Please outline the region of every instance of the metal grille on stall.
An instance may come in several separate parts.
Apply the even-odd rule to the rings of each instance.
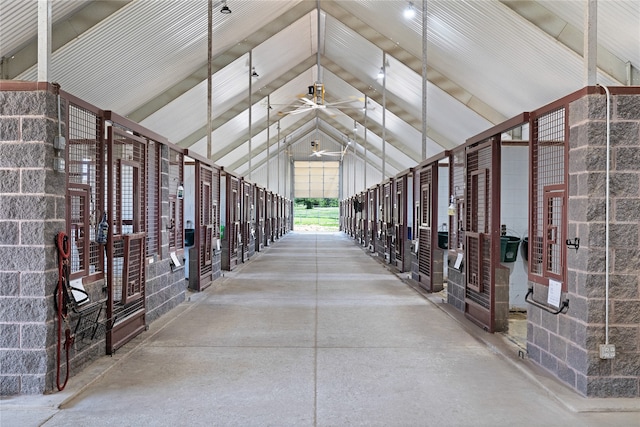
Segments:
[[[393,211],[394,233],[394,240],[393,238],[394,248],[395,263],[402,272],[404,256],[404,243],[406,236],[406,232],[405,228],[406,222],[405,214],[407,183],[407,174],[394,178],[394,190]]]
[[[199,283],[198,290],[201,290],[208,286],[212,280],[213,264],[213,251],[215,228],[215,221],[216,213],[214,208],[213,191],[215,186],[212,168],[199,161],[198,175],[199,189],[199,204],[198,209],[199,213],[198,228],[197,232],[199,237],[198,243],[199,251]]]
[[[111,353],[145,328],[145,288],[146,258],[145,249],[147,198],[146,141],[114,126],[108,127],[108,184],[107,189],[108,205],[111,209],[111,232],[107,243],[108,277],[108,287],[109,297],[107,305],[107,314],[111,324],[107,336],[107,352]]]
[[[239,178],[228,174],[226,182],[227,183],[226,200],[227,208],[226,223],[227,253],[228,260],[223,268],[230,270],[238,264],[238,251],[242,244],[241,223],[240,225],[241,215],[241,206],[242,200],[241,187]]]
[[[146,159],[147,163],[146,169],[148,172],[146,176],[147,184],[147,192],[142,196],[147,198],[147,210],[146,215],[147,219],[146,236],[146,256],[159,258],[161,257],[160,248],[161,236],[160,238],[161,222],[160,191],[161,180],[160,175],[161,145],[151,140],[147,140],[147,155]]]
[[[251,184],[243,180],[241,183],[242,202],[241,223],[241,233],[243,245],[242,248],[242,261],[247,260],[250,255],[250,248],[252,223],[253,207],[253,188]]]
[[[384,240],[384,254],[386,262],[390,262],[390,255],[393,228],[392,207],[392,188],[393,182],[390,180],[383,184],[383,211],[382,216],[383,220]]]
[[[419,171],[419,198],[420,202],[419,217],[419,227],[418,260],[419,281],[422,286],[431,291],[432,255],[432,223],[433,211],[432,207],[433,181],[433,165],[429,165]]]
[[[169,245],[169,251],[173,252],[184,248],[184,229],[182,226],[184,222],[183,194],[179,194],[181,188],[184,193],[183,185],[184,179],[184,154],[169,147],[169,225],[168,229]]]
[[[96,225],[100,220],[104,210],[103,206],[104,188],[104,165],[106,158],[103,145],[100,140],[102,122],[97,110],[70,100],[68,108],[68,166],[69,196],[67,210],[67,232],[71,243],[70,247],[71,279],[102,273],[104,262],[102,247],[95,241]]]
[[[465,239],[465,231],[464,231],[466,216],[465,193],[465,154],[463,150],[457,150],[451,154],[450,159],[450,187],[455,209],[455,215],[451,216],[450,231],[448,246],[449,250],[463,251]]]
[[[372,188],[367,191],[368,195],[368,209],[367,220],[368,224],[367,229],[367,239],[366,244],[370,246],[370,250],[373,251],[374,244],[376,236],[377,228],[377,219],[378,215],[377,208],[376,192],[376,188]]]
[[[256,250],[261,250],[264,246],[265,222],[265,205],[266,201],[265,196],[265,189],[261,187],[257,187],[256,190],[257,191],[256,198],[256,222],[257,220],[256,229]]]
[[[490,175],[492,167],[492,146],[490,142],[467,150],[467,179],[466,188],[468,207],[466,214],[466,238],[467,268],[466,275],[467,285],[466,298],[487,310],[491,309],[491,288],[492,272],[491,247],[492,243],[491,228],[491,218],[493,206],[491,202],[492,182]]]
[[[272,202],[273,192],[265,190],[265,231],[264,242],[265,246],[268,246],[270,241],[272,241],[272,223],[273,209]]]
[[[566,248],[564,244],[566,237],[566,180],[568,152],[567,135],[568,130],[566,108],[557,106],[549,111],[539,111],[532,115],[531,169],[532,173],[531,194],[531,218],[529,242],[529,279],[547,285],[550,278],[563,282],[565,289]]]

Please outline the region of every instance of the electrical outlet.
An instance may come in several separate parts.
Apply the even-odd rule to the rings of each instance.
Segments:
[[[602,359],[611,359],[615,358],[615,345],[611,344],[601,344],[599,347],[599,357]]]

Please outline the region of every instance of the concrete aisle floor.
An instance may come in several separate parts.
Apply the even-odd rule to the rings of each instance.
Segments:
[[[423,297],[342,234],[291,233],[202,293],[196,294],[111,358],[105,357],[71,380],[67,390],[58,394],[3,400],[1,408],[0,425],[7,426],[297,426],[604,426],[639,426],[638,402],[615,399],[594,403],[549,380],[530,373],[501,352],[500,338],[469,327],[441,302]],[[594,406],[603,405],[614,410],[593,413]]]

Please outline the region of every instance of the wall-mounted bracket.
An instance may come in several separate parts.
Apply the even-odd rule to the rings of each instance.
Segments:
[[[580,244],[580,238],[576,237],[573,240],[569,239],[566,240],[566,244],[567,246],[576,250],[576,252],[578,251]]]
[[[525,297],[525,301],[530,304],[535,306],[547,312],[556,315],[567,312],[569,307],[569,300],[565,299],[561,304],[560,308],[557,310],[555,310],[551,307],[544,304],[538,302],[533,299],[533,287],[530,287]],[[531,298],[528,297],[531,296]]]

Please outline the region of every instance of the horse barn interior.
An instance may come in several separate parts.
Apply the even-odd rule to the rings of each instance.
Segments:
[[[513,318],[523,319],[518,355],[582,398],[627,399],[640,402],[640,1],[554,0],[304,1],[0,0],[0,248],[5,262],[0,266],[1,396],[54,394],[97,361],[126,348],[197,295],[207,293],[300,233],[294,224],[294,200],[304,197],[339,199],[339,236],[359,249],[355,252],[394,274],[428,301],[440,296],[444,307],[481,334],[515,336]]]

